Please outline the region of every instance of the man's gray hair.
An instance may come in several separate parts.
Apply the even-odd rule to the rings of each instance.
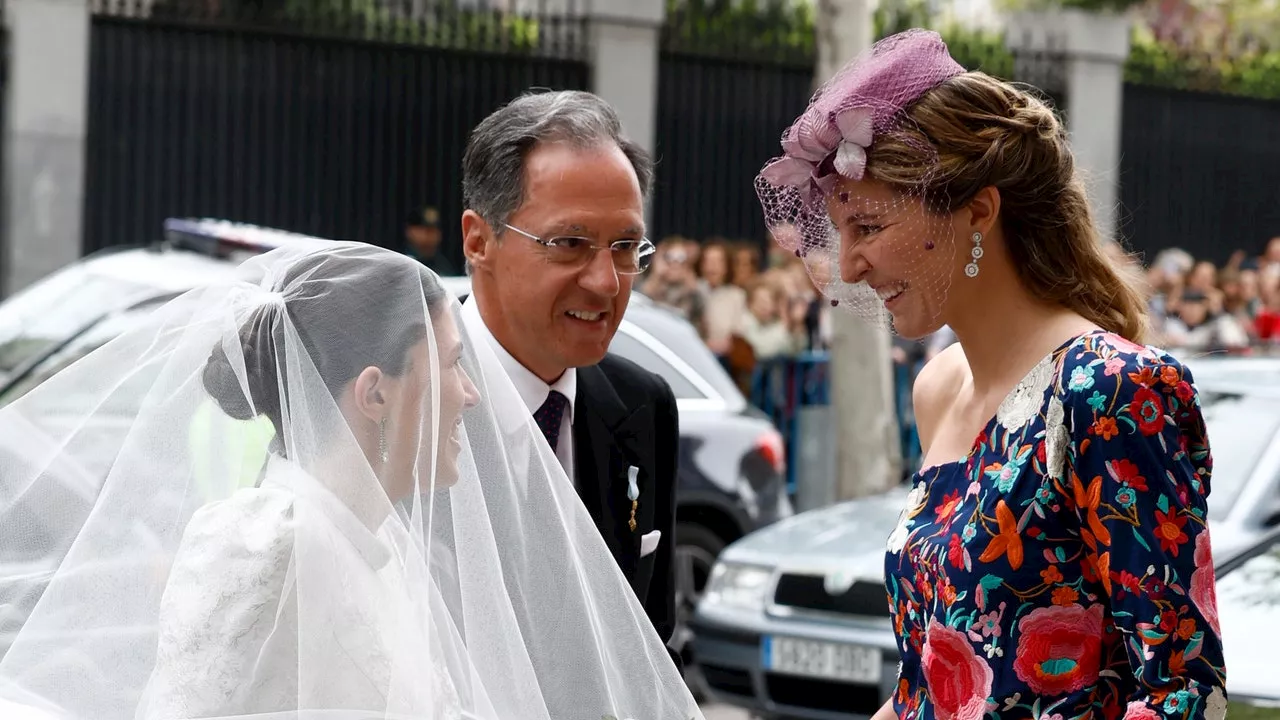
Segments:
[[[630,161],[638,179],[642,195],[647,198],[652,184],[653,166],[650,156],[644,149],[624,136],[620,120],[612,107],[595,94],[581,91],[528,92],[486,117],[471,133],[463,158],[463,198],[466,206],[480,215],[498,232],[522,204],[524,197],[524,162],[530,151],[542,142],[565,142],[586,149],[616,144]]]

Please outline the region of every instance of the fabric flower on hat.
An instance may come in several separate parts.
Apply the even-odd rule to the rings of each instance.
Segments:
[[[870,107],[852,107],[833,115],[825,113],[808,113],[798,119],[782,143],[785,155],[766,167],[762,173],[766,180],[778,185],[786,185],[809,190],[820,196],[830,191],[838,180],[828,169],[846,178],[859,181],[864,177],[868,151],[872,143],[874,113]]]

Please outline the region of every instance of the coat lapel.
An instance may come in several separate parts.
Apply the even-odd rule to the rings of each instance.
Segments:
[[[630,426],[644,415],[639,408],[626,408],[606,376],[597,366],[579,368],[577,398],[575,402],[574,447],[578,491],[612,553],[629,580],[634,579],[640,537],[631,531],[627,524],[630,506],[627,496],[627,469],[631,466],[645,467],[633,444],[635,435]]]

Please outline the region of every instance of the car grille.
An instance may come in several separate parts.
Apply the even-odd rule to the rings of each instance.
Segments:
[[[835,595],[829,594],[824,587],[824,577],[819,575],[783,574],[779,579],[774,596],[774,603],[779,606],[841,614],[872,617],[888,617],[888,603],[884,586],[879,582],[857,581],[845,592]]]

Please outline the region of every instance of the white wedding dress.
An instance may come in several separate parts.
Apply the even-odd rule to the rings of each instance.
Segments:
[[[459,720],[463,715],[456,688],[441,663],[439,636],[409,609],[423,606],[409,597],[402,561],[411,541],[398,517],[391,515],[376,532],[369,530],[346,505],[298,466],[273,457],[261,487],[245,490],[199,509],[188,524],[161,601],[158,655],[136,716],[141,720],[161,720],[273,713],[305,715],[306,708],[351,711],[350,718],[373,713],[434,720]],[[314,608],[298,604],[298,586],[307,587],[303,597],[328,599]]]

